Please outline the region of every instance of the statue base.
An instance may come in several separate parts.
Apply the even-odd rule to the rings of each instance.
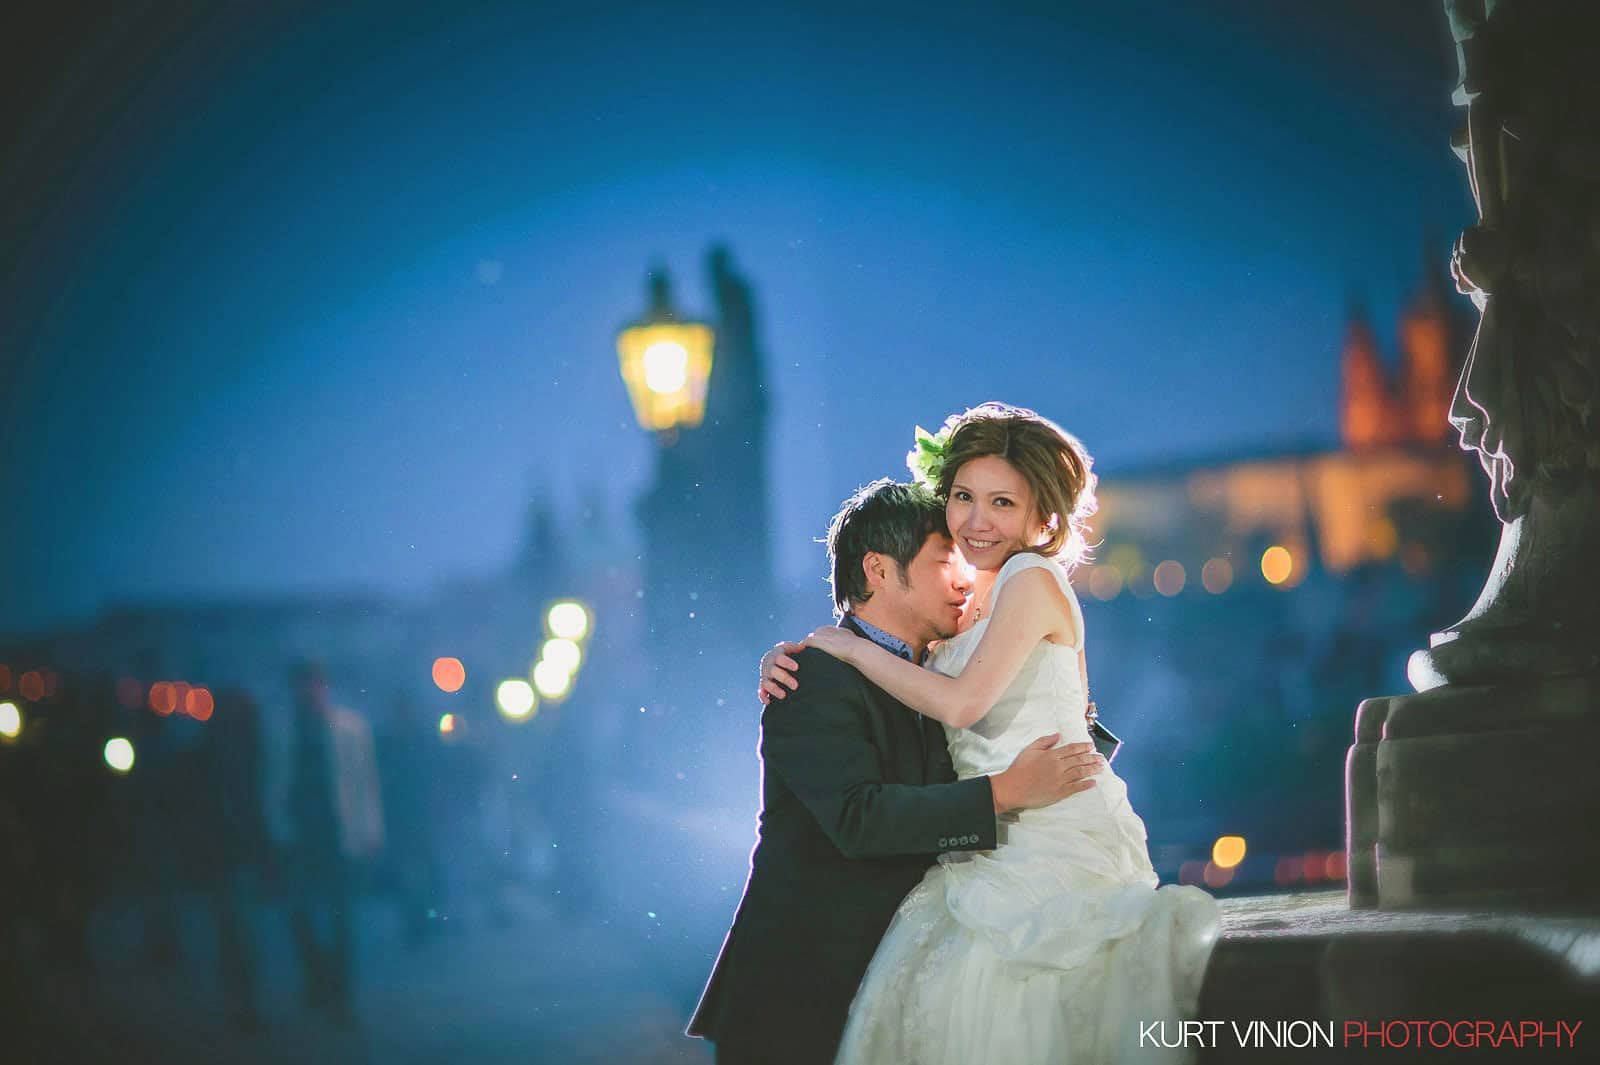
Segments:
[[[1416,694],[1368,699],[1357,709],[1356,742],[1349,750],[1346,770],[1348,893],[1351,908],[1402,909],[1504,908],[1551,912],[1600,913],[1600,785],[1600,672],[1514,684],[1472,687],[1447,685]]]

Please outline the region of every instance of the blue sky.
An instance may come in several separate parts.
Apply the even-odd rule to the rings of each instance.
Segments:
[[[1440,269],[1446,240],[1472,217],[1466,182],[1448,146],[1454,68],[1442,8],[1379,4],[1223,3],[798,8],[358,4],[56,20],[34,28],[34,65],[17,77],[31,105],[6,143],[0,309],[10,322],[0,377],[11,413],[0,425],[4,631],[84,617],[109,599],[224,595],[357,586],[414,594],[453,574],[492,572],[513,554],[529,496],[542,493],[575,522],[579,495],[601,493],[621,527],[649,475],[651,442],[634,427],[615,368],[614,329],[642,309],[646,266],[664,260],[688,311],[709,311],[702,256],[723,239],[756,289],[775,400],[772,499],[781,580],[794,584],[821,572],[815,537],[839,498],[863,479],[898,472],[913,426],[991,397],[1033,406],[1078,432],[1107,474],[1147,460],[1336,437],[1337,352],[1352,291],[1362,294],[1387,345],[1398,310],[1420,279],[1425,234]]]

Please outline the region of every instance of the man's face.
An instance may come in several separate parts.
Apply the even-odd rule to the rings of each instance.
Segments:
[[[901,580],[889,580],[879,593],[888,596],[909,627],[922,634],[923,640],[947,639],[956,633],[962,610],[972,585],[969,569],[950,537],[934,532],[925,541],[919,552],[904,569]]]

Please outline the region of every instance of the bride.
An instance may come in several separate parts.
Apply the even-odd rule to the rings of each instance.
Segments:
[[[840,1065],[1105,1062],[1181,1060],[1187,1051],[1140,1039],[1141,1028],[1170,1032],[1193,1013],[1218,922],[1216,902],[1196,887],[1157,886],[1142,821],[1128,803],[1126,785],[1108,768],[1095,786],[1049,807],[1004,816],[996,850],[944,854],[900,905],[856,993],[836,1062]],[[998,772],[1041,733],[1060,732],[1062,744],[1087,741],[1083,618],[1066,572],[1086,554],[1082,525],[1095,506],[1090,459],[1076,439],[1032,411],[990,403],[951,418],[937,437],[922,432],[908,462],[946,503],[949,530],[977,575],[960,630],[919,667],[838,626],[818,629],[803,641],[853,666],[901,702],[943,724],[955,769],[961,778]],[[780,697],[798,686],[788,645],[780,645],[763,660],[763,698]]]

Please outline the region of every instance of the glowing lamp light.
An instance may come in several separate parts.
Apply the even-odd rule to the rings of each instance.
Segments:
[[[533,689],[528,682],[519,678],[511,678],[501,682],[496,689],[496,703],[501,715],[510,721],[520,721],[525,720],[534,713],[537,705],[537,698]]]
[[[1261,570],[1264,578],[1273,585],[1282,585],[1288,580],[1293,572],[1294,560],[1288,549],[1280,545],[1273,545],[1265,550],[1261,559]]]
[[[0,703],[0,737],[9,740],[15,739],[21,732],[22,722],[20,710],[12,701]]]
[[[644,318],[620,332],[617,342],[621,373],[640,426],[658,432],[698,426],[703,421],[706,390],[712,364],[713,332],[707,325],[682,319],[671,307],[668,281],[663,273],[654,273],[650,279],[651,308]]]
[[[572,600],[565,600],[553,604],[549,609],[546,616],[546,626],[551,635],[555,637],[576,642],[586,639],[590,630],[590,619],[588,610],[583,604]]]
[[[643,353],[643,366],[646,386],[650,391],[660,394],[673,394],[686,387],[688,379],[688,350],[676,340],[658,340],[649,346]]]
[[[128,739],[121,737],[116,737],[107,741],[104,748],[104,759],[108,767],[120,774],[127,774],[135,763],[135,754],[133,746]]]
[[[1239,865],[1246,853],[1246,841],[1241,836],[1222,836],[1215,841],[1212,853],[1212,862],[1221,869],[1232,869]]]
[[[552,701],[558,701],[566,696],[570,691],[572,683],[572,674],[549,660],[541,660],[534,667],[532,673],[533,684],[540,696]]]
[[[541,660],[550,663],[556,668],[568,674],[575,674],[582,661],[582,652],[578,644],[569,639],[558,637],[545,642],[541,651]]]
[[[460,660],[453,657],[439,657],[432,664],[432,678],[437,687],[444,692],[453,693],[461,689],[465,681],[465,670]]]

